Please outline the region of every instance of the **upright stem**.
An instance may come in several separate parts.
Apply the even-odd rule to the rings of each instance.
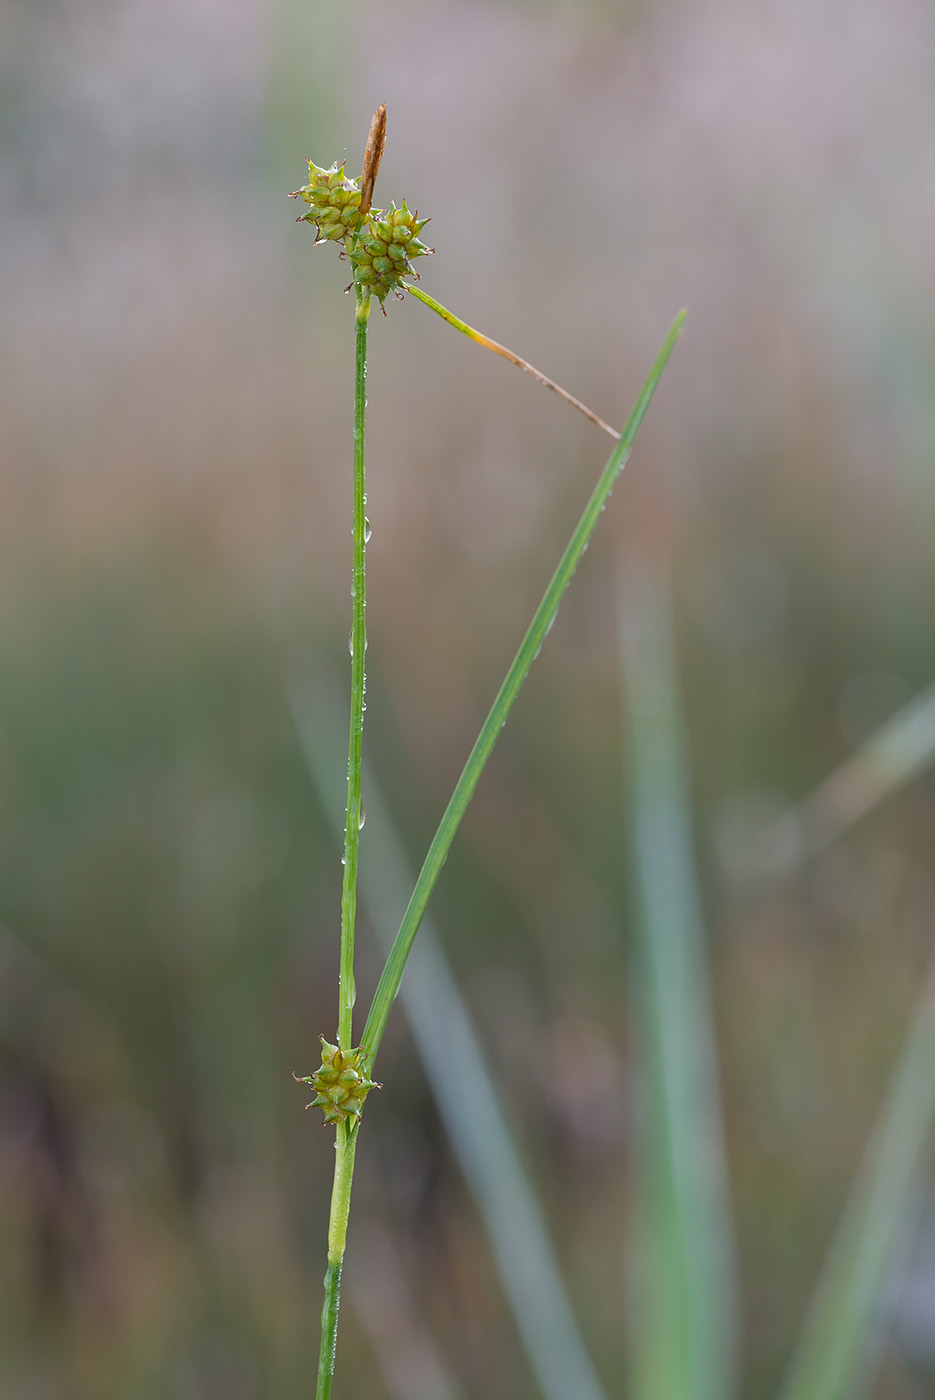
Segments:
[[[370,310],[370,292],[358,286],[356,290],[356,358],[354,436],[353,578],[351,590],[353,613],[350,647],[352,657],[348,776],[342,904],[338,1031],[338,1044],[344,1052],[352,1050],[352,1016],[356,993],[354,975],[354,944],[359,832],[361,821],[361,763],[365,681],[366,627],[365,554],[367,528],[365,514],[365,424],[367,332]]]
[[[334,1372],[341,1277],[346,1238],[358,1127],[346,1121],[337,1126],[335,1148],[336,1158],[329,1227],[327,1265],[324,1281],[324,1299],[321,1321],[321,1340],[316,1395],[316,1400],[329,1400]]]
[[[352,1050],[352,1022],[355,997],[354,944],[359,833],[361,822],[361,766],[365,681],[366,628],[365,555],[367,528],[365,513],[365,429],[367,332],[370,309],[370,290],[356,287],[356,372],[355,381],[352,622],[350,650],[352,660],[347,803],[346,813],[339,988],[338,1045],[343,1052]],[[349,1213],[358,1123],[346,1120],[336,1126],[334,1178],[329,1229],[316,1400],[329,1400],[334,1370],[341,1277]]]

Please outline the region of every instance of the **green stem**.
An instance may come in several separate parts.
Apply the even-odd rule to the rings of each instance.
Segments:
[[[351,636],[351,686],[348,775],[342,902],[338,1029],[338,1044],[344,1052],[352,1050],[352,1018],[356,992],[354,974],[354,945],[359,834],[361,810],[361,762],[365,683],[366,626],[365,619],[366,592],[365,575],[366,522],[365,513],[365,423],[367,332],[370,309],[370,295],[368,289],[357,287],[356,292],[356,359],[354,433],[353,575],[352,589],[353,613]]]
[[[324,1282],[324,1299],[321,1321],[321,1342],[316,1393],[316,1400],[329,1400],[334,1372],[341,1277],[345,1248],[357,1135],[357,1123],[352,1127],[346,1122],[337,1127],[335,1147],[336,1157],[329,1227],[327,1266]]]
[[[556,615],[560,600],[579,562],[617,478],[628,457],[659,380],[679,336],[686,315],[684,311],[677,316],[670,329],[623,432],[570,539],[469,756],[431,844],[373,998],[361,1042],[369,1066],[373,1065],[417,930],[455,834],[509,711]]]
[[[361,775],[365,677],[366,630],[365,551],[366,547],[365,434],[367,335],[371,299],[368,289],[356,287],[356,362],[354,419],[353,556],[351,655],[352,660],[347,799],[341,919],[338,1030],[338,1044],[343,1052],[352,1050],[352,1022],[355,997],[354,950],[359,833],[361,824]],[[345,1248],[358,1125],[345,1121],[336,1127],[334,1178],[329,1229],[316,1400],[329,1400],[335,1361],[341,1276]]]

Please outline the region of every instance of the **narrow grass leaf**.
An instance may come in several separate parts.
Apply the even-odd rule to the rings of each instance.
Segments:
[[[764,833],[758,865],[771,876],[784,875],[823,850],[888,797],[935,765],[935,685],[917,695],[868,738],[855,754],[826,778],[805,800],[781,817]]]
[[[730,1226],[715,1051],[699,893],[692,846],[688,759],[678,697],[666,585],[660,568],[635,560],[620,572],[619,605],[623,688],[628,739],[627,769],[637,952],[634,983],[640,1089],[636,1208],[637,1247],[631,1270],[632,1324],[629,1331],[633,1400],[727,1400],[734,1386],[735,1307]]]
[[[360,1044],[372,1056],[376,1055],[392,1004],[398,991],[408,956],[430,897],[458,827],[496,741],[529,670],[555,618],[563,594],[576,569],[619,474],[625,463],[684,323],[684,310],[674,320],[621,436],[569,541],[469,756],[428,851],[377,988]]]
[[[881,1308],[892,1279],[894,1261],[916,1210],[929,1160],[935,1114],[935,965],[933,961],[921,994],[897,1065],[834,1240],[803,1334],[781,1391],[781,1400],[849,1400],[866,1392],[872,1380],[881,1337]]]
[[[539,1386],[545,1400],[604,1400],[604,1395],[578,1329],[536,1195],[525,1172],[471,1019],[428,919],[400,990],[419,1054],[462,1171],[483,1219],[500,1276]],[[412,884],[407,858],[372,772],[365,765],[363,789],[367,811],[366,856],[360,871],[361,891],[378,938],[388,950],[394,939],[393,912],[404,906]],[[293,713],[309,767],[327,813],[338,814],[341,783],[341,708],[336,686],[319,677],[313,690],[294,684],[290,689]],[[337,842],[342,828],[335,814],[334,833]]]

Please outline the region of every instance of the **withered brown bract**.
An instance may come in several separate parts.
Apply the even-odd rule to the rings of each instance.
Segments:
[[[361,181],[361,198],[360,211],[362,216],[366,216],[371,207],[374,187],[385,147],[386,135],[386,106],[385,101],[374,113],[365,151]]]

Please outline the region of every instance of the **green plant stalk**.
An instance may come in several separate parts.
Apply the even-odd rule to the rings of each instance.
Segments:
[[[327,1269],[324,1279],[324,1298],[321,1320],[321,1341],[316,1392],[316,1400],[330,1400],[335,1361],[341,1277],[345,1248],[356,1147],[359,1124],[346,1121],[336,1127],[335,1151],[336,1155],[328,1239]]]
[[[344,1052],[352,1049],[353,1008],[355,999],[354,948],[361,799],[362,740],[365,686],[366,625],[365,552],[366,548],[365,429],[367,335],[371,301],[369,290],[356,286],[356,357],[354,419],[353,555],[351,655],[351,691],[348,759],[348,777],[341,917],[338,1030],[338,1044]],[[341,1275],[346,1242],[358,1123],[343,1122],[336,1127],[335,1166],[330,1215],[316,1400],[329,1400],[334,1371]]]
[[[672,324],[617,445],[607,463],[553,575],[468,758],[430,846],[375,993],[360,1044],[368,1065],[372,1067],[414,938],[456,832],[482,772],[524,680],[554,620],[561,598],[577,567],[618,476],[629,455],[656,388],[681,331],[686,313],[681,311]]]
[[[371,301],[369,290],[357,286],[356,291],[356,363],[354,419],[353,548],[351,658],[351,689],[348,757],[348,777],[341,919],[341,944],[339,986],[338,1043],[342,1051],[351,1051],[353,1009],[356,993],[354,974],[354,954],[359,833],[361,822],[361,773],[365,678],[366,628],[366,589],[365,566],[366,533],[365,428],[367,335]]]

